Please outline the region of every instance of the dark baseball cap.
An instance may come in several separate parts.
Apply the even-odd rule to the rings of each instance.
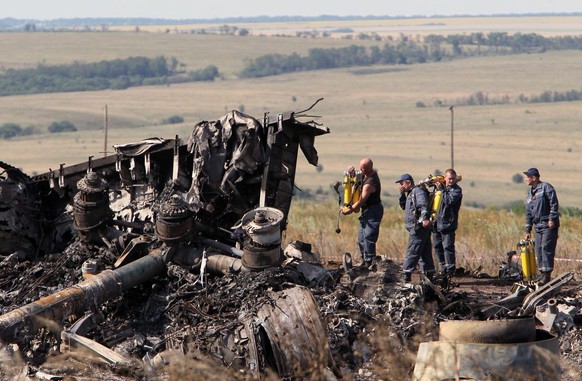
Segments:
[[[526,176],[535,176],[540,177],[540,174],[537,168],[529,168],[528,170],[523,172]]]
[[[410,174],[406,173],[400,176],[400,178],[394,183],[398,183],[405,180],[410,180],[408,181],[414,182],[413,178]]]

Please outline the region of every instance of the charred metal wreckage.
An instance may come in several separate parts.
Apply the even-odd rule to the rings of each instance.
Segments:
[[[468,320],[470,335],[450,337],[460,326],[441,330],[440,340],[420,344],[416,366],[409,362],[407,377],[420,381],[503,375],[505,371],[497,357],[486,355],[504,353],[496,344],[507,345],[503,337],[490,348],[475,351],[475,330],[482,329],[479,320],[527,319],[528,339],[507,349],[527,361],[514,362],[519,372],[542,364],[535,355],[541,347],[556,355],[557,336],[540,336],[531,330],[533,313],[550,330],[568,331],[578,310],[574,307],[563,314],[557,290],[573,278],[568,273],[534,292],[525,283],[516,287],[513,294],[496,301],[479,292],[473,298],[454,289],[451,279],[436,286],[426,278],[419,284],[399,284],[400,267],[387,259],[374,264],[374,269],[353,266],[348,252],[338,269],[323,269],[308,243],[295,241],[281,251],[281,234],[285,229],[295,186],[295,173],[299,149],[313,166],[319,161],[313,140],[330,131],[313,121],[301,122],[305,112],[289,112],[257,120],[234,110],[218,120],[198,122],[187,140],[151,138],[135,143],[116,146],[116,154],[30,177],[8,164],[0,162],[0,356],[0,377],[15,376],[7,370],[8,358],[22,357],[29,375],[53,380],[43,364],[51,351],[74,353],[82,347],[112,367],[126,367],[123,373],[134,377],[114,379],[154,379],[172,364],[192,360],[217,361],[227,369],[259,378],[273,372],[283,379],[337,379],[348,370],[357,372],[356,380],[374,380],[374,360],[397,380],[400,376],[373,349],[382,334],[374,331],[377,324],[386,326],[385,338],[400,352],[408,346],[411,337],[426,329],[426,338],[435,339],[437,323]],[[543,363],[549,374],[535,379],[551,380],[560,370]],[[140,372],[130,365],[137,358],[143,360]],[[571,353],[582,340],[573,339],[569,345]],[[489,326],[482,335],[492,336]]]
[[[38,300],[19,299],[24,305],[0,316],[0,337],[4,343],[21,342],[24,335],[43,329],[55,330],[88,313],[83,320],[62,332],[62,341],[90,347],[114,364],[122,358],[97,342],[81,336],[91,328],[93,337],[105,335],[99,327],[105,320],[103,307],[134,287],[154,282],[157,293],[152,293],[147,308],[140,308],[146,319],[172,321],[163,311],[184,307],[182,292],[196,293],[209,288],[208,274],[230,275],[245,272],[259,284],[244,290],[248,295],[236,295],[241,308],[235,316],[230,310],[227,327],[211,321],[211,304],[191,315],[180,329],[181,343],[177,346],[184,352],[187,341],[195,352],[202,341],[224,365],[258,374],[269,367],[282,376],[303,375],[314,359],[323,356],[330,370],[335,368],[314,298],[308,289],[291,283],[275,288],[258,279],[259,272],[276,269],[285,259],[281,250],[281,234],[285,227],[295,187],[295,174],[299,148],[310,164],[317,165],[318,159],[314,138],[330,131],[313,121],[302,122],[303,112],[285,112],[273,118],[266,113],[262,122],[234,110],[218,120],[198,122],[187,141],[152,138],[135,143],[115,146],[116,154],[48,172],[31,178],[10,165],[2,163],[0,234],[3,242],[0,254],[16,263],[45,257],[50,261],[59,251],[81,262],[82,281],[48,295],[41,291]],[[181,288],[170,297],[167,283],[153,281],[169,272],[183,278]],[[165,344],[153,343],[146,357],[153,358],[163,349],[173,349],[171,336],[178,332],[166,332]],[[225,287],[235,290],[231,278]],[[195,324],[202,322],[210,323],[201,328]],[[61,278],[57,284],[71,283]],[[203,327],[215,333],[201,332]],[[217,290],[223,297],[227,290]],[[28,296],[36,292],[29,287]]]

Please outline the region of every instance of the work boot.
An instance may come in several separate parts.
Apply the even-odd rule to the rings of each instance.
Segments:
[[[440,263],[439,266],[439,270],[437,274],[437,276],[444,277],[447,273],[447,267],[445,263]]]
[[[433,282],[434,280],[434,272],[429,272],[425,273],[425,274],[429,281]]]
[[[401,280],[406,283],[411,282],[411,273],[407,272],[403,272],[405,273],[402,273]]]
[[[551,278],[551,272],[541,272],[541,274],[539,278],[538,279],[537,285],[540,286],[542,286],[550,282]]]
[[[378,262],[379,264],[382,260],[382,257],[377,255],[370,257],[368,257],[367,262],[371,263],[370,264],[368,268],[371,271],[376,271],[378,267]]]

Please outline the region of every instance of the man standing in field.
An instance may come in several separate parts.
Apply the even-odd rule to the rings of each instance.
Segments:
[[[526,216],[525,227],[526,239],[530,240],[532,228],[535,228],[535,248],[537,263],[540,273],[538,284],[543,285],[550,281],[552,272],[554,267],[554,260],[560,222],[559,219],[559,204],[555,189],[549,183],[540,181],[540,174],[537,168],[531,168],[524,172],[525,177],[524,181],[532,188],[527,192],[526,203]]]
[[[436,182],[436,188],[442,191],[442,201],[436,216],[433,229],[433,236],[435,253],[439,262],[440,272],[443,276],[453,276],[456,269],[456,259],[455,244],[456,230],[458,226],[458,217],[463,195],[461,187],[457,183],[457,175],[455,170],[451,168],[446,170],[444,176],[445,182],[444,186],[441,182]]]
[[[381,193],[381,183],[377,172],[373,167],[373,161],[369,158],[363,158],[358,165],[363,176],[362,188],[360,199],[352,205],[349,205],[341,210],[342,214],[347,215],[361,211],[362,212],[359,218],[358,243],[359,248],[363,261],[363,265],[367,267],[371,266],[376,256],[376,245],[379,235],[380,224],[383,216],[384,210],[380,197]],[[347,171],[354,170],[351,166]]]
[[[401,195],[399,200],[401,208],[405,211],[404,223],[406,228],[409,233],[409,237],[403,269],[402,279],[406,282],[411,281],[412,273],[420,260],[422,269],[430,280],[433,278],[435,270],[432,254],[430,221],[429,198],[429,191],[423,186],[415,186],[411,174],[405,173],[395,182],[399,184],[399,191]]]

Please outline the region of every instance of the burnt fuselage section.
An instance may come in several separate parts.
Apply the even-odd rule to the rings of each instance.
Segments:
[[[112,226],[124,232],[155,233],[156,227],[166,238],[170,238],[172,218],[160,208],[177,194],[192,213],[193,226],[185,229],[228,244],[234,244],[236,240],[231,228],[248,212],[258,207],[272,207],[284,212],[280,228],[285,229],[295,185],[295,173],[299,147],[310,164],[317,165],[318,159],[314,144],[315,137],[330,132],[316,123],[299,121],[293,112],[278,114],[274,119],[266,114],[261,122],[237,111],[233,111],[214,121],[203,121],[195,125],[188,139],[177,138],[173,139],[149,138],[139,142],[115,146],[116,154],[70,166],[61,164],[59,168],[30,178],[23,175],[26,183],[19,194],[10,178],[10,198],[18,193],[18,197],[35,206],[33,222],[26,235],[31,242],[27,251],[49,253],[60,249],[74,237],[74,232],[88,240],[99,241],[97,230]],[[4,230],[19,235],[18,226],[6,226]],[[8,191],[9,184],[7,179],[2,186]],[[158,215],[163,221],[156,225]],[[2,196],[5,201],[7,197],[6,190]]]

